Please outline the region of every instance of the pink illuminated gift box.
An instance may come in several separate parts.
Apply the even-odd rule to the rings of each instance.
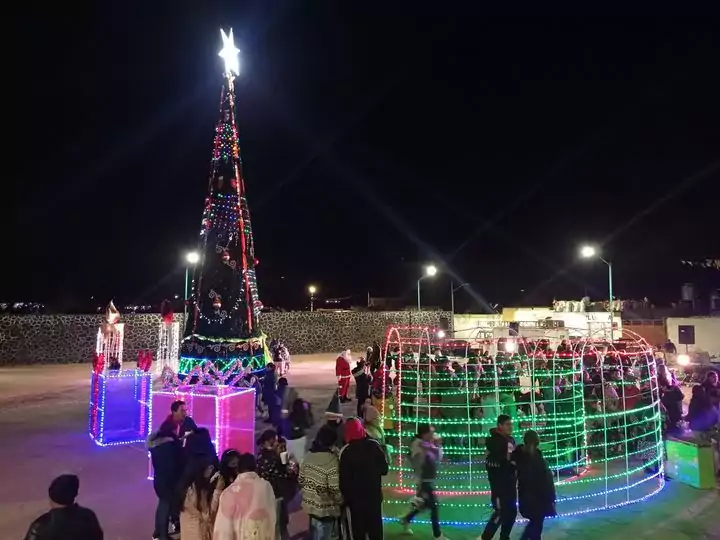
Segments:
[[[193,386],[183,386],[170,390],[155,391],[152,396],[151,431],[157,430],[170,413],[171,404],[175,401],[182,400],[187,404],[188,415],[192,417],[198,427],[208,428],[218,454],[229,448],[233,448],[242,453],[255,453],[255,392],[253,388],[243,388],[220,385],[195,385]]]

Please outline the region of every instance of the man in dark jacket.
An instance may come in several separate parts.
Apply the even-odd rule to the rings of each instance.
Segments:
[[[370,387],[372,380],[372,378],[367,369],[367,364],[365,360],[361,359],[356,363],[356,367],[352,371],[356,385],[357,413],[357,417],[363,417],[362,408],[365,403],[366,399],[370,398]]]
[[[377,441],[368,438],[361,422],[356,417],[346,421],[344,434],[347,443],[340,452],[339,474],[340,478],[340,489],[346,508],[347,525],[351,532],[352,538],[356,540],[383,540],[382,517],[382,477],[388,474],[388,463],[385,454]]]
[[[182,443],[178,437],[176,424],[170,421],[165,421],[157,432],[150,435],[147,445],[151,455],[153,470],[153,486],[158,498],[158,503],[155,516],[155,532],[153,537],[162,540],[168,540],[168,530],[171,517],[175,517],[180,512],[175,503],[176,490],[181,478],[184,463]]]
[[[516,446],[515,441],[512,437],[513,424],[511,418],[507,415],[500,415],[497,419],[497,427],[490,430],[490,436],[486,438],[486,468],[491,489],[491,497],[493,512],[481,537],[482,540],[491,540],[499,528],[501,529],[500,540],[508,540],[517,515],[517,488],[515,467],[510,458]]]
[[[79,490],[79,478],[75,475],[61,475],[52,481],[48,490],[51,506],[51,510],[45,513],[32,522],[24,540],[44,540],[65,539],[102,540],[104,536],[98,520],[93,510],[79,506],[75,501]]]

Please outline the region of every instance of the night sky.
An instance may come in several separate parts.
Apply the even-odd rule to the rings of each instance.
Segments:
[[[302,307],[308,284],[316,284],[324,297],[406,296],[410,305],[423,264],[434,262],[442,269],[436,278],[423,282],[427,303],[449,308],[449,278],[472,285],[455,296],[458,310],[481,310],[487,303],[537,305],[560,299],[607,296],[605,265],[577,259],[578,245],[596,241],[615,266],[615,292],[620,298],[648,298],[659,304],[678,298],[683,281],[718,278],[682,268],[681,259],[720,258],[720,37],[717,18],[644,17],[622,23],[619,17],[503,17],[429,2],[393,12],[387,3],[266,1],[182,3],[144,3],[141,9],[115,1],[79,17],[31,19],[11,52],[5,106],[3,220],[7,220],[0,300],[29,300],[66,305],[90,299],[151,304],[183,290],[183,253],[194,247],[200,227],[222,82],[220,27],[233,27],[241,58],[241,75],[237,80],[239,132],[256,243],[260,297],[267,306]]]

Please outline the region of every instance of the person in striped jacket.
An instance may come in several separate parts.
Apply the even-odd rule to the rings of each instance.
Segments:
[[[310,451],[305,457],[300,469],[299,482],[302,488],[302,508],[308,515],[310,519],[310,534],[311,540],[330,540],[339,536],[339,521],[341,514],[342,499],[339,482],[339,460],[336,445],[336,432],[324,425],[319,431]]]

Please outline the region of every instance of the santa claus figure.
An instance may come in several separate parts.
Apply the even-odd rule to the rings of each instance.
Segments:
[[[338,392],[340,400],[343,403],[351,401],[348,396],[352,374],[351,369],[351,352],[349,349],[342,352],[336,359],[336,375],[338,378]]]

